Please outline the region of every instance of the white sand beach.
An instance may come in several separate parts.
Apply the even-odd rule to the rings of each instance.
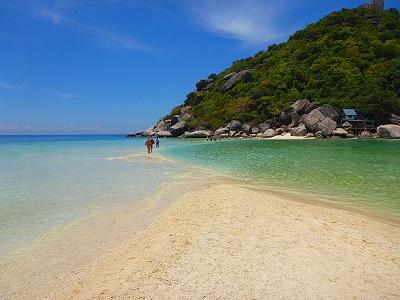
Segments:
[[[337,209],[291,201],[275,195],[253,190],[234,184],[217,184],[202,190],[188,193],[183,196],[145,228],[132,235],[126,242],[81,270],[63,277],[55,288],[47,291],[43,298],[60,299],[247,299],[285,298],[328,299],[395,299],[400,297],[400,227]]]

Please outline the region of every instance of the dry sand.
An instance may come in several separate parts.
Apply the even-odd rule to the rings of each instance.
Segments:
[[[160,214],[153,223],[138,232],[117,248],[78,273],[65,276],[57,289],[50,291],[46,297],[61,299],[208,299],[266,299],[271,298],[376,299],[400,297],[400,228],[396,225],[387,224],[348,212],[326,207],[291,201],[275,195],[253,190],[234,184],[220,183],[202,190],[185,194],[166,211]]]

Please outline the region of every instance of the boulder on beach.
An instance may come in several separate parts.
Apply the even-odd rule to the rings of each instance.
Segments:
[[[337,123],[330,118],[328,117],[326,117],[322,122],[317,125],[317,129],[320,131],[322,131],[324,136],[327,137],[332,135],[334,130],[336,129]]]
[[[172,135],[172,136],[176,137],[181,135],[184,134],[187,128],[186,122],[184,121],[179,121],[179,122],[172,126],[171,125],[170,131]]]
[[[322,114],[324,117],[328,117],[334,121],[337,122],[341,121],[340,120],[340,116],[331,105],[327,104],[321,105],[323,106],[318,107],[318,109]]]
[[[305,115],[304,114],[300,120],[300,122],[301,122],[305,125],[307,129],[313,132],[318,131],[317,128],[318,124],[320,124],[325,118],[323,114],[317,109],[313,109],[309,114]]]
[[[265,131],[261,136],[261,137],[266,138],[270,138],[276,136],[276,133],[274,129],[269,129]]]
[[[291,114],[293,111],[293,109],[285,111],[284,111],[280,114],[279,119],[279,124],[284,125],[289,125],[291,122]]]
[[[242,129],[242,131],[248,134],[249,133],[251,133],[251,129],[252,129],[251,125],[247,124],[243,124]]]
[[[307,114],[311,112],[313,110],[319,107],[319,103],[313,102],[308,105],[307,106],[304,110],[303,114]]]
[[[252,127],[251,130],[251,134],[258,134],[260,131],[258,127]]]
[[[382,125],[377,128],[377,132],[380,137],[387,138],[397,139],[400,138],[400,126],[398,125],[389,124],[385,125]]]
[[[341,128],[338,128],[334,130],[333,133],[334,136],[345,137],[347,137],[348,133],[345,129]]]
[[[314,136],[316,136],[314,137],[320,139],[324,137],[324,136],[322,131],[317,131]]]
[[[222,138],[229,138],[229,133],[222,133],[224,134],[220,134],[219,137]]]
[[[367,130],[365,130],[361,132],[359,136],[361,138],[371,138],[375,136],[370,132]]]
[[[232,131],[240,131],[242,129],[242,125],[239,121],[235,120],[232,120],[231,122],[227,124],[227,127]]]
[[[167,131],[157,131],[155,134],[156,136],[161,137],[172,137],[172,136],[171,132]]]
[[[223,134],[229,134],[229,130],[230,132],[229,128],[226,127],[222,127],[218,129],[213,133],[215,134],[213,135],[220,136]]]
[[[305,136],[307,133],[307,129],[304,124],[299,124],[299,126],[292,129],[291,134],[293,136]]]
[[[264,122],[264,123],[259,124],[258,127],[259,131],[262,133],[269,129],[270,128],[270,124]]]
[[[182,136],[182,137],[187,138],[207,138],[212,134],[208,131],[204,130],[200,130],[196,131],[190,132],[185,132]]]
[[[300,116],[297,112],[293,112],[290,114],[291,122],[289,125],[290,129],[291,128],[295,127],[299,125]]]
[[[311,138],[315,137],[314,133],[307,133],[305,136],[305,138]]]
[[[290,106],[293,108],[293,112],[299,115],[301,115],[305,113],[305,110],[310,104],[309,100],[305,99],[302,99],[298,100]]]
[[[347,121],[342,124],[342,128],[345,128],[343,129],[348,130],[352,128],[352,124],[349,122]]]

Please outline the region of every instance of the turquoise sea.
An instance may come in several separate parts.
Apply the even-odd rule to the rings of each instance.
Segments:
[[[177,164],[168,160],[155,160],[145,154],[144,140],[140,138],[129,139],[122,135],[95,135],[91,136],[0,136],[0,257],[31,242],[56,226],[64,224],[93,212],[133,203],[154,193],[160,185],[173,181],[175,176],[187,172],[195,167],[211,170],[257,185],[279,189],[283,187],[290,190],[319,195],[346,208],[356,209],[400,221],[400,141],[380,140],[238,140],[211,142],[203,140],[182,140],[178,139],[162,140],[160,153],[165,157],[182,162]]]

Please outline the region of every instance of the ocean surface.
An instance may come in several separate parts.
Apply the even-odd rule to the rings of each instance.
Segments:
[[[144,139],[138,138],[129,139],[122,135],[94,135],[90,136],[0,136],[0,258],[30,243],[53,228],[95,212],[123,206],[145,198],[155,192],[157,188],[174,180],[174,176],[184,174],[195,167],[206,168],[254,184],[278,189],[282,187],[296,191],[320,195],[338,204],[391,218],[396,221],[400,221],[400,141],[378,140],[324,140],[318,141],[244,140],[209,142],[202,140],[184,140],[176,139],[162,140],[160,154],[164,157],[183,162],[178,164],[166,159],[153,159],[145,154]]]

